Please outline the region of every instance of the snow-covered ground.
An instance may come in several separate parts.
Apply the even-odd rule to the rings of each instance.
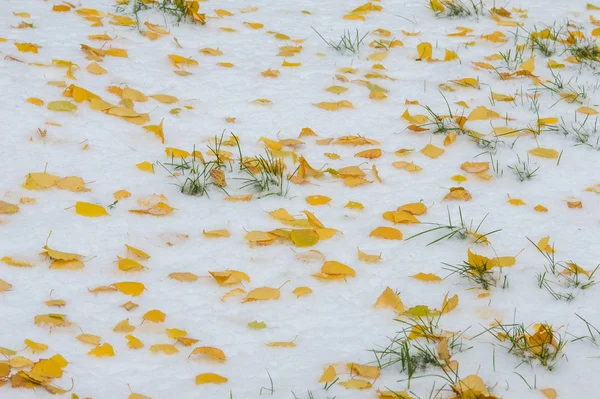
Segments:
[[[412,398],[469,397],[456,381],[477,374],[487,387],[473,390],[505,398],[553,398],[552,387],[560,398],[596,398],[600,334],[581,319],[600,329],[599,287],[580,288],[593,280],[600,253],[597,248],[600,178],[596,125],[598,102],[598,70],[570,58],[567,30],[561,32],[550,58],[526,44],[519,59],[508,63],[496,56],[525,43],[529,32],[555,24],[593,39],[600,24],[600,9],[583,1],[518,0],[493,14],[448,18],[435,15],[426,1],[388,0],[369,3],[333,1],[200,1],[207,25],[175,22],[156,11],[140,11],[140,30],[117,13],[114,0],[82,0],[70,6],[55,0],[2,0],[0,7],[1,169],[0,202],[0,397],[13,399],[49,397],[42,385],[73,390],[61,396],[99,399],[126,398],[133,393],[155,398],[375,398],[380,390],[409,391]],[[297,170],[296,155],[324,174],[313,176],[303,163],[284,196],[255,194],[250,201],[228,201],[219,187],[209,186],[209,197],[183,195],[178,187],[186,178],[172,176],[160,165],[171,161],[164,148],[202,151],[206,162],[216,158],[207,150],[224,131],[225,146],[237,135],[244,156],[283,155],[289,174]],[[421,304],[444,312],[430,346],[438,358],[409,382],[400,362],[379,371],[347,364],[378,366],[375,354],[409,323],[422,323],[409,310]],[[535,358],[528,364],[487,328],[521,322],[529,333],[521,342],[537,341],[534,324],[543,323],[567,343],[548,369]],[[489,291],[445,269],[468,261],[468,251],[488,257],[517,257],[513,266],[491,268]],[[485,239],[455,237],[426,245],[449,232],[443,229],[406,240],[449,219],[458,224],[459,211],[472,232],[484,217],[479,233],[496,232]],[[266,245],[250,245],[247,232],[302,228],[299,243],[320,238],[310,249],[278,237]],[[414,215],[421,223],[392,223],[381,215],[408,203],[424,203],[427,213]],[[234,160],[224,168],[230,196],[250,194],[241,187],[237,147],[223,146]],[[346,29],[353,35],[366,35],[358,53],[330,49],[314,30],[336,43]],[[355,276],[330,280],[314,277],[326,261],[337,261],[355,270]],[[444,336],[462,332],[463,351],[451,350],[451,359],[438,352]],[[281,286],[279,299],[243,301],[256,288]],[[387,287],[398,294],[404,308],[374,307]],[[208,273],[231,269],[246,273],[250,282],[235,277],[222,286]],[[363,185],[339,177],[339,168],[357,166],[365,173]],[[131,213],[160,201],[175,209],[163,216]],[[403,241],[369,236],[379,226],[398,228]],[[146,289],[137,297],[118,292],[119,282],[140,282]],[[547,290],[538,281],[554,245],[557,274],[546,273]],[[443,123],[457,129],[435,134],[434,118],[423,106],[442,116],[452,113]],[[133,259],[147,268],[133,272],[119,270],[119,257]],[[220,348],[226,360],[200,354],[189,355],[196,347]],[[483,175],[466,172],[465,162],[490,162]],[[199,341],[188,346],[172,338],[176,327]],[[286,225],[268,213],[282,208],[297,218]],[[85,217],[85,203],[101,205],[108,215]],[[344,100],[353,106],[330,111],[314,105]],[[337,373],[327,391],[320,379],[331,364]],[[154,308],[167,315],[162,323],[142,319]],[[310,205],[305,198],[314,194],[331,198],[327,205]],[[197,65],[174,65],[169,54],[197,60]],[[54,111],[55,101],[66,101],[78,107],[70,112]],[[409,276],[431,272],[444,280],[425,282]],[[578,145],[573,130],[589,132],[589,145]],[[215,383],[196,385],[196,376],[214,372]],[[562,96],[551,91],[553,75],[563,78]],[[354,155],[370,148],[383,150],[373,160]],[[535,174],[521,182],[513,167],[525,167]],[[164,141],[142,126],[156,126],[163,121]],[[168,275],[185,272],[200,277],[184,283]],[[358,250],[382,257],[372,264],[359,259]],[[453,187],[465,187],[461,199],[444,199]],[[129,333],[112,330],[126,318],[135,329]],[[443,308],[444,295],[458,295],[458,306]],[[448,371],[455,393],[438,365],[448,363],[457,371]],[[30,364],[58,354],[69,363],[65,366],[56,356],[43,367]],[[128,348],[128,333],[142,341],[143,348]],[[151,97],[120,103],[157,94],[175,96],[169,104]],[[113,349],[114,356],[94,357],[95,343],[101,351]],[[151,258],[136,257],[124,244],[145,251]],[[137,115],[138,125],[110,113]],[[109,207],[120,189],[131,194]],[[154,164],[153,173],[135,166],[145,161]],[[296,287],[310,287],[312,293],[296,297]],[[418,60],[428,45],[432,47],[431,59]],[[211,237],[213,230],[228,230],[229,237]],[[342,136],[358,136],[348,144],[335,143]],[[547,337],[541,343],[545,350],[557,350]],[[252,321],[265,322],[266,329],[248,328]],[[81,49],[83,44],[101,50],[94,55]],[[262,75],[268,69],[280,71],[276,78]],[[129,310],[120,306],[130,300],[139,306]],[[349,201],[360,203],[364,209],[346,207]],[[306,209],[323,224],[306,219]],[[560,131],[561,123],[572,130],[567,136]],[[549,59],[565,66],[549,69]],[[374,48],[381,39],[392,47]],[[241,295],[220,299],[231,290]],[[549,235],[548,248],[538,242]],[[106,292],[88,292],[104,285]],[[67,316],[38,318],[51,313]],[[107,71],[100,75],[94,62]]]

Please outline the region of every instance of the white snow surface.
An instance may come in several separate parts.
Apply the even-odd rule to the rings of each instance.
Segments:
[[[372,350],[383,345],[402,327],[390,309],[374,309],[374,303],[387,286],[398,291],[406,308],[422,304],[439,308],[445,293],[460,295],[459,307],[441,318],[440,327],[474,337],[495,321],[551,324],[569,340],[588,332],[576,313],[600,328],[598,287],[577,291],[573,301],[557,301],[537,285],[536,274],[543,271],[544,257],[528,242],[550,235],[557,257],[593,270],[600,260],[597,244],[600,197],[584,189],[600,182],[598,152],[558,133],[545,132],[536,139],[540,146],[562,152],[560,160],[530,157],[540,168],[533,180],[520,182],[509,167],[538,145],[532,135],[504,139],[495,156],[505,174],[486,181],[460,171],[461,162],[490,160],[469,136],[461,136],[436,160],[418,152],[429,143],[443,148],[444,135],[406,131],[405,100],[417,100],[444,114],[447,107],[437,85],[467,76],[480,79],[481,90],[462,88],[444,94],[454,111],[459,101],[487,107],[515,119],[508,126],[523,129],[536,120],[527,102],[489,104],[490,91],[507,94],[535,89],[531,79],[499,80],[494,71],[474,70],[471,62],[513,46],[510,28],[498,26],[488,15],[463,19],[437,19],[424,1],[382,0],[383,11],[368,13],[365,21],[346,20],[341,17],[362,4],[357,1],[210,1],[200,3],[203,13],[225,8],[235,16],[209,19],[205,26],[167,21],[170,34],[152,42],[133,28],[108,24],[96,28],[74,12],[55,13],[51,7],[59,1],[3,0],[0,8],[0,60],[1,164],[0,199],[15,204],[22,197],[35,197],[36,205],[21,205],[18,214],[0,216],[0,255],[31,261],[35,266],[23,269],[0,263],[0,278],[14,285],[11,291],[0,293],[0,345],[35,361],[59,353],[70,362],[57,385],[72,389],[81,398],[126,398],[132,391],[156,398],[308,398],[308,389],[317,398],[375,398],[377,389],[407,390],[406,376],[396,365],[382,370],[372,389],[351,391],[337,384],[326,391],[317,381],[328,364],[358,363],[375,365]],[[358,165],[366,161],[353,155],[367,148],[383,148],[383,157],[362,164],[365,170],[377,165],[382,181],[351,188],[327,175],[303,185],[292,184],[287,197],[272,196],[245,202],[225,202],[223,193],[212,190],[210,198],[185,196],[158,164],[153,175],[134,167],[141,161],[167,161],[163,147],[201,148],[223,131],[237,135],[247,156],[265,151],[258,138],[296,138],[303,127],[310,127],[322,138],[359,134],[381,142],[377,147],[318,146],[310,136],[298,151],[314,168]],[[544,398],[539,389],[530,389],[518,374],[537,388],[555,387],[560,398],[596,398],[599,348],[589,341],[568,342],[554,370],[523,364],[487,333],[464,344],[473,348],[452,357],[459,362],[461,377],[477,373],[496,396],[507,398]],[[311,248],[356,270],[356,278],[324,282],[313,277],[323,263],[301,263],[293,253],[307,250],[283,243],[251,248],[243,237],[250,230],[266,231],[284,226],[266,213],[282,207],[295,215],[306,209],[342,233]],[[46,82],[65,79],[116,104],[119,99],[105,90],[110,85],[128,86],[147,94],[164,93],[179,97],[181,104],[165,105],[153,100],[135,105],[137,111],[151,112],[152,125],[164,118],[165,144],[139,126],[79,104],[75,113],[57,113],[25,102],[28,97],[63,101],[62,89]],[[456,238],[426,246],[437,237],[434,232],[408,241],[390,241],[368,237],[373,228],[392,225],[380,215],[403,204],[421,201],[429,207],[421,222],[444,223],[448,211],[457,219],[459,205],[468,221],[486,219],[481,230],[503,229],[490,236],[491,247]],[[334,81],[339,68],[351,66],[359,71],[348,79],[360,79],[371,67],[369,42],[378,37],[369,35],[357,55],[329,49],[310,27],[333,39],[346,29],[366,31],[384,27],[405,45],[391,49],[381,72],[396,80],[372,80],[390,91],[384,101],[370,100],[365,86]],[[454,275],[434,284],[409,278],[418,272],[448,275],[441,262],[456,264],[466,260],[467,249],[488,256],[518,255],[516,265],[505,270],[511,286],[492,288],[489,297],[478,299],[472,284]],[[241,303],[240,298],[219,300],[228,290],[207,277],[188,284],[166,277],[173,272],[191,272],[200,276],[229,268],[244,271],[252,278],[246,289],[283,286],[278,300]],[[528,9],[527,29],[570,18],[592,28],[585,1],[518,0],[505,6]],[[597,106],[594,71],[567,63],[562,73],[588,88],[583,104],[569,104],[546,91],[540,96],[541,116],[573,119],[578,106]],[[228,357],[224,364],[186,357],[193,348],[177,345],[181,352],[171,356],[149,352],[152,344],[173,342],[164,333],[165,328],[182,328],[201,345],[221,348]],[[78,194],[64,190],[28,191],[21,187],[28,173],[45,170],[55,175],[83,177],[91,191]],[[116,38],[105,45],[129,50],[129,58],[106,57],[101,64],[109,72],[101,77],[88,73],[80,44],[102,47],[86,36],[104,33]],[[87,256],[84,270],[53,271],[39,254],[51,230],[50,247]],[[148,290],[132,300],[140,306],[129,312],[119,306],[131,298],[120,293],[90,294],[87,289],[120,281],[140,281]],[[176,210],[164,217],[132,214],[137,198],[161,192]],[[83,218],[71,208],[78,200],[107,206],[121,188],[133,193],[102,218]],[[146,271],[131,274],[117,270],[117,256],[125,256],[125,243],[150,253]],[[282,67],[277,47],[290,43],[274,39],[267,29],[304,40],[302,52],[287,61],[303,63],[299,68]],[[81,331],[99,336],[115,348],[115,357],[97,358],[86,354],[92,347],[74,339]],[[434,44],[434,58],[443,58],[446,47],[456,52],[462,60],[434,63],[418,62],[416,47],[422,40]],[[33,324],[35,314],[65,313],[74,326],[49,330]],[[458,173],[469,178],[463,185],[474,196],[470,202],[442,201]],[[112,332],[115,324],[127,317],[137,329],[132,333],[146,345],[140,350],[128,350],[125,334]],[[172,53],[196,59],[200,64],[186,77],[175,75],[167,56]],[[0,388],[0,397],[14,399],[49,397],[45,390],[12,389],[9,382]],[[409,390],[423,399],[444,381],[430,377],[413,379]],[[79,64],[75,82],[64,78],[65,68],[33,66],[33,62],[48,64],[55,58]],[[194,376],[208,371],[228,377],[227,384],[195,386]],[[114,0],[82,0],[76,5],[115,13]],[[356,108],[327,112],[312,103],[350,100]],[[163,324],[141,323],[144,312],[158,308],[168,316]],[[536,53],[536,74],[543,80],[551,77],[546,58]],[[413,174],[393,167],[392,161],[411,160],[424,169]],[[305,203],[305,196],[318,194],[332,197],[330,204],[316,207]],[[50,346],[46,352],[33,355],[22,342],[27,338]],[[15,29],[21,19],[12,12],[30,12],[35,29]],[[479,37],[499,30],[508,34],[507,44],[492,43]],[[17,52],[14,41],[40,44],[39,54]],[[369,254],[383,253],[379,264],[359,262],[357,248]],[[431,225],[397,225],[406,239]],[[492,129],[489,121],[466,122],[469,128],[488,135]],[[475,29],[471,37],[447,37],[460,25]],[[227,228],[230,238],[207,238],[202,231]],[[67,306],[54,311],[43,303],[50,299],[65,299]],[[266,342],[295,340],[296,348],[267,347]],[[166,23],[158,12],[146,12],[142,18],[161,25]],[[334,83],[350,89],[339,96],[323,90]],[[298,286],[309,286],[314,293],[298,298],[291,291]],[[206,47],[221,49],[221,57],[204,56],[199,50]],[[265,78],[259,73],[269,68],[282,71],[278,79]],[[246,327],[253,320],[264,321],[269,328],[257,331]],[[363,211],[343,208],[349,200],[363,203]],[[404,159],[393,154],[402,147],[416,150]],[[265,28],[253,31],[242,22],[262,22]],[[249,103],[256,98],[269,98],[271,107]],[[566,200],[581,200],[582,209],[569,209]],[[507,196],[524,200],[526,206],[511,206]],[[410,114],[427,114],[420,106],[410,105]],[[546,214],[533,211],[537,203],[550,209]],[[324,152],[336,152],[342,159],[328,160]],[[234,68],[218,67],[217,62],[233,62]],[[258,11],[246,14],[239,11],[253,5]],[[48,135],[42,139],[35,129],[46,128]],[[422,32],[417,36],[405,36],[401,30]],[[178,116],[168,113],[174,107],[183,108]],[[235,124],[225,123],[225,117],[237,117]],[[236,28],[237,32],[221,32],[220,27]],[[270,387],[269,372],[275,392],[259,390]],[[448,388],[438,397],[453,397]],[[347,369],[339,381],[351,378]],[[567,55],[550,57],[561,62]]]

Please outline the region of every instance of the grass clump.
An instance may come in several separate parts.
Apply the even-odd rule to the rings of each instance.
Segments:
[[[488,333],[498,341],[512,354],[518,356],[521,360],[517,367],[524,363],[529,364],[538,363],[550,371],[552,371],[557,363],[564,355],[563,350],[567,343],[563,335],[554,330],[552,326],[544,323],[536,324],[532,326],[526,326],[522,323],[504,324],[496,321],[496,325],[487,329],[481,334]]]
[[[358,53],[360,49],[362,43],[366,37],[370,32],[366,32],[362,37],[357,28],[354,34],[349,30],[345,30],[339,40],[331,40],[327,39],[319,32],[313,27],[311,27],[324,42],[331,48],[337,51],[342,53],[348,51],[354,54]]]
[[[187,21],[204,25],[206,22],[206,18],[205,14],[199,12],[199,3],[191,0],[133,0],[126,4],[117,6],[116,11],[121,14],[130,15],[134,18],[138,29],[140,29],[140,16],[143,11],[152,10],[156,10],[169,17],[177,24]]]
[[[475,243],[483,242],[488,243],[487,237],[492,234],[493,234],[502,230],[500,229],[493,230],[483,234],[479,232],[483,223],[488,215],[485,216],[475,227],[473,223],[473,219],[467,224],[464,219],[461,207],[458,207],[459,217],[457,222],[453,222],[449,209],[447,209],[448,215],[448,223],[428,223],[436,226],[426,230],[407,238],[407,241],[422,235],[435,232],[441,232],[443,235],[427,244],[427,246],[437,243],[443,240],[449,240],[455,237],[463,240],[469,237],[475,238]]]
[[[432,9],[437,17],[456,18],[465,18],[473,15],[477,16],[484,15],[485,11],[482,1],[468,0],[469,1],[457,0],[429,0],[429,8]]]

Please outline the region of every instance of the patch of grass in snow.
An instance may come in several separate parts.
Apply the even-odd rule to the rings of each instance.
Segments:
[[[506,348],[508,352],[521,358],[521,362],[515,367],[517,368],[523,364],[533,364],[537,362],[541,365],[552,371],[557,363],[564,355],[563,350],[567,343],[565,335],[555,331],[551,325],[541,323],[526,327],[523,323],[503,324],[496,320],[496,324],[475,337],[488,333],[498,341],[502,347]]]
[[[537,280],[539,288],[547,290],[554,299],[568,301],[575,299],[573,289],[587,290],[597,284],[594,278],[595,274],[600,268],[600,263],[596,268],[591,271],[587,271],[581,268],[575,263],[571,261],[565,262],[555,260],[554,245],[550,253],[541,249],[531,240],[527,239],[538,251],[547,260],[544,264],[544,272],[536,274]]]
[[[428,112],[433,122],[420,125],[422,127],[428,128],[431,127],[433,134],[442,134],[446,135],[453,132],[457,134],[466,134],[469,132],[462,127],[466,121],[465,115],[454,115],[447,99],[440,90],[440,93],[445,101],[448,112],[448,115],[441,115],[437,113],[428,105],[419,105],[422,107]]]
[[[475,15],[475,16],[484,15],[485,11],[482,0],[477,1],[473,0],[469,0],[465,1],[461,0],[440,0],[436,2],[429,0],[429,8],[432,9],[437,17],[454,18],[466,18]]]
[[[444,331],[438,326],[442,314],[432,317],[421,317],[407,320],[397,319],[404,327],[392,337],[388,337],[389,341],[386,346],[372,350],[379,368],[384,369],[395,365],[399,366],[399,372],[407,374],[408,389],[412,379],[430,376],[441,378],[447,384],[454,385],[459,379],[458,370],[450,366],[450,357],[454,354],[471,349],[465,346],[462,338],[463,332],[451,333]],[[434,370],[438,374],[418,375],[416,373],[423,373],[429,370]]]
[[[464,240],[470,236],[475,237],[475,243],[482,242],[487,242],[487,237],[492,234],[499,232],[502,229],[495,229],[483,234],[479,233],[482,225],[488,215],[486,215],[474,228],[473,219],[467,224],[463,215],[461,207],[458,208],[459,217],[457,222],[453,222],[449,209],[447,207],[448,219],[448,223],[422,223],[425,224],[433,224],[435,227],[426,230],[409,237],[405,240],[407,241],[422,235],[434,232],[439,232],[444,234],[442,236],[428,243],[427,246],[431,245],[446,239],[451,239],[455,237]]]
[[[337,51],[342,53],[346,51],[349,51],[355,54],[359,52],[361,44],[370,32],[366,32],[362,37],[357,28],[354,34],[349,30],[345,30],[339,40],[334,40],[326,39],[321,33],[311,26],[314,32],[331,48]]]
[[[443,262],[444,269],[450,272],[450,273],[447,277],[457,274],[461,277],[469,281],[479,288],[487,291],[492,287],[496,287],[498,282],[498,278],[492,269],[488,269],[487,264],[477,265],[472,264],[467,261],[464,261],[459,264],[451,264]]]
[[[520,181],[522,182],[530,180],[537,175],[540,168],[537,164],[532,165],[528,153],[525,160],[522,160],[517,153],[517,163],[511,166],[509,164],[508,168],[512,170]]]
[[[184,0],[134,0],[126,4],[116,6],[117,13],[130,15],[135,19],[138,29],[140,29],[140,13],[147,10],[156,10],[161,12],[164,16],[168,16],[178,24],[186,20],[194,20],[191,16],[191,12],[194,8],[196,3],[192,1]]]

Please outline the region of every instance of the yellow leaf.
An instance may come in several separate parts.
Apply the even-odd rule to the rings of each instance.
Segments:
[[[401,231],[395,228],[380,226],[373,230],[369,235],[371,237],[381,238],[385,239],[394,240],[402,240],[403,235]]]
[[[247,295],[242,302],[251,302],[259,300],[277,300],[280,296],[280,291],[278,288],[264,287],[260,287],[262,288],[257,288],[250,291]]]
[[[133,259],[125,258],[118,257],[118,267],[121,271],[130,272],[142,271],[143,270],[147,268]]]
[[[52,101],[47,104],[47,109],[54,111],[65,112],[71,112],[77,110],[77,106],[67,101]]]
[[[74,176],[70,176],[61,179],[56,182],[56,184],[59,188],[68,190],[74,192],[87,192],[92,190],[85,187],[85,181],[80,177]]]
[[[310,204],[311,205],[315,206],[327,204],[331,201],[331,198],[325,196],[317,195],[313,195],[305,198],[306,202]]]
[[[38,343],[28,339],[25,339],[24,342],[25,344],[34,354],[43,352],[47,350],[48,349],[48,345],[40,343]]]
[[[426,282],[435,281],[440,281],[443,279],[438,276],[434,274],[430,273],[417,273],[417,274],[410,276],[410,277],[423,281],[428,281]]]
[[[107,212],[102,206],[85,202],[77,202],[75,206],[76,213],[82,216],[89,217],[96,217],[109,216],[108,212]]]
[[[581,107],[577,109],[576,112],[587,115],[597,115],[598,113],[599,112],[594,109],[589,107]]]
[[[179,350],[174,345],[168,344],[155,344],[150,347],[150,351],[154,353],[163,352],[164,354],[171,355],[179,352]]]
[[[487,162],[464,162],[466,163],[461,164],[460,168],[466,172],[471,173],[477,173],[484,172],[488,170],[489,170],[489,163]]]
[[[0,214],[13,214],[19,211],[19,209],[18,205],[13,204],[0,200]]]
[[[480,376],[474,375],[470,375],[455,383],[457,384],[452,385],[452,389],[461,396],[465,395],[469,395],[468,397],[486,396],[490,395],[488,390]]]
[[[82,333],[76,337],[76,339],[84,343],[90,344],[95,346],[100,345],[101,339],[101,337],[96,335],[90,334],[84,334]]]
[[[372,149],[370,150],[366,150],[355,154],[354,156],[357,157],[365,158],[370,159],[375,159],[381,157],[382,153],[382,149]]]
[[[147,131],[154,133],[161,139],[163,145],[165,141],[163,127],[164,118],[163,118],[160,123],[159,125],[147,125],[142,127]]]
[[[173,273],[169,274],[169,278],[175,279],[175,280],[183,282],[192,282],[197,281],[199,277],[196,275],[192,273],[188,272],[181,272],[179,273]]]
[[[515,97],[510,96],[508,95],[500,94],[492,92],[491,95],[493,100],[499,101],[510,102],[515,100]]]
[[[165,313],[157,309],[154,309],[147,312],[143,315],[143,319],[144,321],[148,321],[158,323],[164,322],[164,321],[166,317]]]
[[[248,327],[255,330],[259,330],[263,329],[267,327],[265,323],[263,322],[253,321],[248,323]]]
[[[471,194],[465,189],[462,187],[451,187],[449,193],[442,199],[445,200],[453,200],[470,201],[472,198]]]
[[[313,291],[309,287],[301,286],[303,287],[298,287],[293,290],[292,293],[298,297],[311,294]]]
[[[418,56],[417,60],[426,60],[431,59],[432,55],[432,45],[428,42],[423,42],[417,45],[417,47]]]
[[[139,339],[132,335],[129,334],[125,336],[128,341],[128,344],[127,344],[130,349],[138,349],[143,347],[145,345]]]
[[[294,341],[277,341],[273,342],[270,342],[266,344],[267,346],[274,347],[296,347],[296,345]]]
[[[344,207],[344,208],[355,209],[360,209],[358,210],[364,209],[364,207],[362,203],[352,201],[348,201],[348,202]]]
[[[347,91],[348,89],[345,87],[333,85],[334,86],[331,86],[324,90],[336,94],[341,94]]]
[[[169,54],[168,56],[171,62],[174,66],[178,68],[185,67],[193,67],[198,66],[198,62],[190,58],[186,58],[175,54]]]
[[[207,384],[209,383],[218,384],[226,383],[228,380],[227,378],[217,374],[211,373],[204,373],[196,376],[195,381],[196,385]]]
[[[106,55],[123,58],[128,58],[128,54],[127,50],[123,49],[115,48],[111,48],[106,50],[105,51]]]
[[[218,49],[208,48],[204,48],[199,50],[201,52],[205,55],[212,56],[218,56],[223,55],[223,52]]]
[[[209,271],[209,273],[219,285],[223,286],[226,285],[232,285],[242,283],[243,281],[250,282],[250,278],[247,274],[240,271],[230,269],[222,272],[214,271]]]
[[[109,344],[105,343],[93,349],[88,352],[88,355],[90,355],[98,357],[111,357],[115,355],[113,347]]]
[[[367,389],[372,387],[372,385],[369,381],[357,379],[349,379],[351,380],[340,382],[337,384],[344,387],[347,389]]]
[[[540,390],[548,399],[553,399],[557,398],[558,395],[556,390],[553,388],[545,388]]]
[[[520,65],[520,69],[523,70],[530,72],[533,72],[535,69],[535,61],[533,57],[527,61],[525,62]]]
[[[337,375],[334,367],[330,365],[326,368],[318,382],[319,383],[330,383],[335,380]]]
[[[221,229],[217,230],[207,231],[203,230],[203,235],[207,236],[208,237],[230,237],[230,234],[228,230],[224,229]]]
[[[156,94],[154,95],[150,95],[149,97],[153,98],[158,101],[165,104],[170,104],[179,102],[178,98],[170,95],[162,94]]]
[[[6,264],[11,266],[20,267],[31,267],[32,265],[31,263],[24,261],[14,260],[13,258],[9,257],[2,257],[0,260],[1,261]]]
[[[358,259],[363,262],[368,263],[375,263],[379,262],[380,259],[381,261],[381,253],[378,255],[373,255],[367,254],[358,249]]]
[[[442,308],[442,314],[448,313],[449,312],[453,310],[457,307],[459,302],[459,298],[457,294],[453,296],[454,297],[448,298],[448,294],[446,294],[443,301]]]
[[[260,29],[264,27],[265,26],[261,23],[244,22],[244,26],[245,25],[253,29]]]
[[[459,59],[458,55],[453,51],[446,49],[445,52],[444,62],[453,61],[451,60]]]
[[[383,292],[378,298],[374,306],[376,308],[389,308],[393,309],[396,313],[403,313],[405,309],[403,304],[401,300],[397,294],[392,291],[390,287],[387,287]]]
[[[509,199],[508,201],[511,205],[518,206],[526,205],[526,203],[520,199],[514,198],[516,199]]]
[[[42,47],[41,46],[31,43],[21,43],[15,42],[14,44],[20,52],[31,52],[37,54],[38,54],[38,49]]]
[[[196,354],[203,355],[215,360],[222,361],[226,361],[226,356],[222,350],[214,347],[206,346],[201,346],[203,347],[198,347],[193,350],[188,357],[188,358]]]
[[[290,235],[291,239],[297,247],[309,247],[317,244],[320,239],[320,235],[313,230],[309,229],[293,229]]]
[[[530,154],[541,157],[548,158],[556,158],[560,155],[559,154],[556,150],[547,148],[543,148],[539,147],[528,151]]]
[[[127,295],[134,296],[139,296],[144,291],[145,287],[142,283],[136,282],[119,282],[111,285],[119,291]]]
[[[348,363],[347,366],[351,370],[351,374],[367,378],[376,379],[380,376],[380,371],[379,367],[353,363]]]
[[[126,244],[125,245],[125,246],[129,252],[133,253],[136,256],[141,259],[142,259],[146,260],[150,258],[150,255],[145,252],[141,250]]]
[[[44,101],[38,98],[31,97],[26,100],[26,101],[30,103],[38,106],[42,106],[44,105]]]
[[[45,304],[46,305],[50,307],[62,307],[66,306],[66,301],[57,299],[55,300],[49,300],[44,302]]]
[[[154,165],[151,163],[147,161],[144,161],[136,165],[136,167],[141,170],[147,172],[154,173]]]
[[[436,146],[429,144],[422,148],[420,152],[429,157],[433,159],[438,157],[444,153],[445,151],[444,149],[436,147]]]

